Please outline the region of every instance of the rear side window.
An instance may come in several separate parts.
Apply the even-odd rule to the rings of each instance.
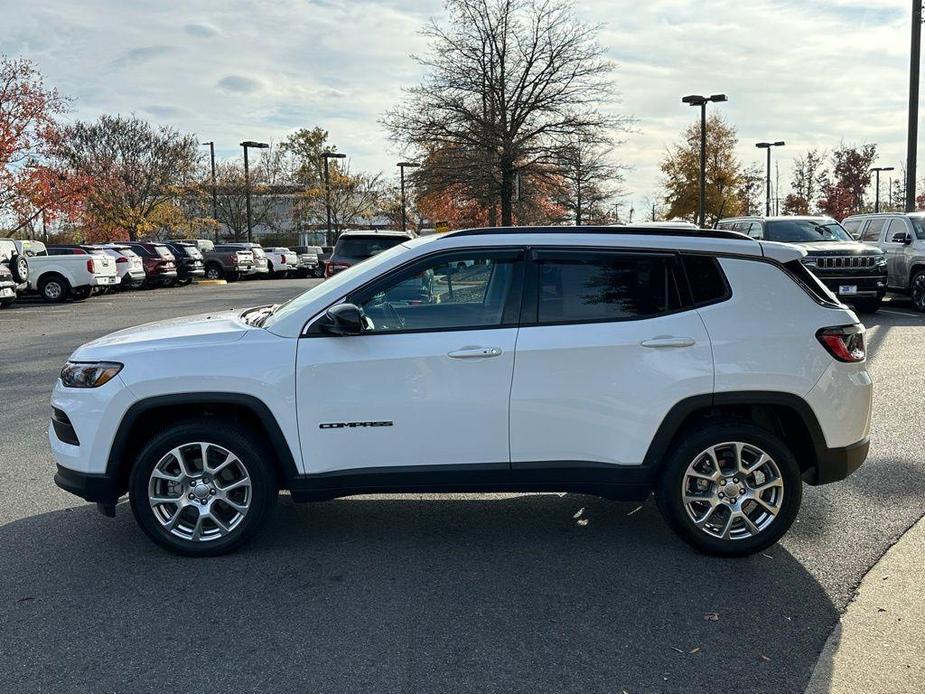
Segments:
[[[887,220],[882,218],[877,219],[872,219],[862,234],[860,240],[867,242],[878,242]]]
[[[810,294],[815,301],[822,304],[832,306],[839,306],[840,302],[818,278],[804,266],[802,262],[798,260],[794,260],[784,264],[784,266],[806,292]]]
[[[630,320],[652,317],[678,310],[681,306],[676,271],[675,256],[657,255],[635,255],[600,253],[550,254],[542,253],[538,255],[537,315],[539,324]]]
[[[683,255],[683,262],[694,303],[699,306],[726,300],[731,294],[728,284],[716,258],[711,256],[699,255]]]

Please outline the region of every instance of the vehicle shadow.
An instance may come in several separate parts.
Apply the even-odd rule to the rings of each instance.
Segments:
[[[25,518],[0,527],[0,668],[5,691],[239,691],[390,692],[435,691],[477,692],[802,691],[838,613],[820,585],[781,545],[744,560],[721,560],[696,554],[671,535],[652,504],[615,503],[591,497],[549,494],[356,498],[299,506],[284,495],[266,531],[237,554],[209,560],[181,559],[155,548],[140,532],[123,502],[114,521],[85,506]]]

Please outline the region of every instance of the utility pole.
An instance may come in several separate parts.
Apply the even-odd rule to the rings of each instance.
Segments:
[[[771,189],[771,148],[785,146],[785,141],[778,141],[776,142],[758,142],[755,146],[760,149],[765,149],[767,153],[766,180],[766,216],[771,216],[771,200],[772,196]]]
[[[711,102],[719,103],[728,101],[726,94],[716,94],[709,97],[698,95],[690,95],[682,98],[682,102],[692,106],[698,106],[701,110],[701,127],[700,132],[701,136],[700,159],[699,198],[698,213],[698,224],[702,229],[705,225],[705,201],[706,179],[706,105]]]
[[[405,179],[405,168],[412,168],[419,167],[419,164],[412,162],[400,162],[396,164],[400,170],[400,185],[401,207],[401,228],[403,232],[406,231],[407,218],[406,213]]]
[[[905,212],[911,212],[915,210],[916,202],[916,174],[917,152],[919,95],[920,56],[921,50],[922,0],[912,0],[912,17],[909,98],[907,141],[906,191]]]
[[[871,171],[875,173],[876,180],[875,185],[875,213],[880,213],[880,176],[881,172],[889,172],[894,170],[894,167],[874,167]],[[892,190],[891,192],[891,198],[892,196]]]
[[[240,143],[244,151],[244,164],[245,178],[246,202],[247,241],[252,243],[252,224],[251,201],[251,189],[249,179],[248,149],[253,148],[264,149],[268,148],[270,144],[252,141],[245,141]]]
[[[213,217],[216,223],[215,232],[215,242],[218,243],[219,239],[218,221],[217,188],[214,140],[209,142],[199,143],[203,146],[208,145],[210,148],[212,197]]]

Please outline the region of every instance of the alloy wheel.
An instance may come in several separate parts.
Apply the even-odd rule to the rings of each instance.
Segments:
[[[765,530],[774,522],[781,510],[784,496],[784,483],[780,468],[770,455],[756,446],[740,442],[725,442],[710,447],[696,456],[688,466],[682,481],[683,504],[689,518],[698,529],[709,536],[724,540],[741,540],[750,538]]]
[[[912,285],[912,299],[915,308],[920,311],[925,311],[925,272],[922,272],[914,277]]]
[[[44,294],[48,299],[57,300],[61,298],[63,292],[63,288],[59,282],[52,280],[44,284]]]
[[[176,447],[163,456],[153,469],[148,482],[148,503],[162,529],[179,538],[194,542],[207,542],[229,535],[240,526],[249,510],[253,499],[252,480],[245,466],[235,454],[226,448],[210,442],[191,442]]]

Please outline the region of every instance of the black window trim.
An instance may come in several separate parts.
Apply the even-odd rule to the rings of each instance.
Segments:
[[[355,337],[370,337],[386,335],[393,335],[494,330],[515,328],[519,327],[518,318],[522,309],[527,247],[523,246],[481,246],[461,248],[442,249],[415,258],[389,271],[370,280],[334,302],[307,321],[300,338],[323,338],[336,337],[322,331],[321,324],[326,311],[333,306],[343,303],[354,303],[374,286],[391,280],[397,275],[421,265],[427,266],[431,264],[434,258],[442,256],[457,257],[496,255],[498,256],[513,255],[514,274],[502,314],[502,321],[498,324],[472,326],[384,330],[364,332]]]
[[[635,322],[660,318],[694,310],[690,289],[680,256],[680,252],[672,249],[640,249],[620,247],[558,246],[534,246],[529,249],[524,295],[520,319],[520,327],[552,327],[570,325]],[[540,322],[538,318],[539,303],[538,299],[539,267],[539,258],[543,255],[559,255],[627,256],[636,257],[643,256],[671,258],[679,300],[679,309],[645,316],[617,318],[611,317],[592,319]]]
[[[700,251],[690,251],[680,250],[681,261],[680,263],[684,277],[687,290],[687,297],[692,308],[697,309],[722,303],[730,300],[733,296],[733,291],[726,274],[719,260],[722,254]],[[696,256],[712,258],[715,266],[720,276],[725,289],[724,294],[712,300],[698,302],[694,300],[694,294],[692,285],[685,260],[685,256]]]

